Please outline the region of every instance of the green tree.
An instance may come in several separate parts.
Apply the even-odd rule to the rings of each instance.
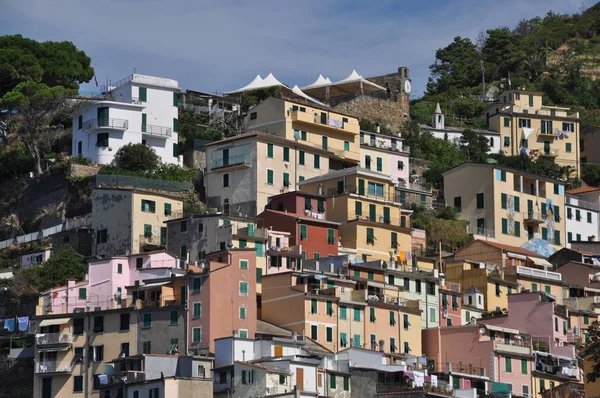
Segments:
[[[41,148],[50,141],[55,141],[60,130],[55,126],[50,125],[53,115],[66,105],[66,100],[74,95],[74,91],[60,86],[50,87],[46,84],[29,81],[18,84],[13,90],[6,93],[0,101],[0,105],[9,110],[13,123],[17,125],[17,131],[30,156],[34,159],[36,170],[38,175],[42,173],[41,163],[42,157]]]
[[[0,36],[0,96],[13,89],[22,82],[34,82],[46,84],[51,87],[56,86],[62,86],[66,88],[77,89],[81,83],[89,82],[94,75],[94,70],[91,66],[91,59],[82,51],[70,42],[53,42],[49,41],[41,43],[18,35]]]
[[[581,174],[581,178],[587,185],[596,187],[600,186],[600,166],[593,164],[586,164],[582,166]]]
[[[226,138],[222,127],[212,124],[208,112],[198,112],[192,109],[185,109],[184,107],[180,107],[179,112],[179,137],[184,142],[195,139],[199,139],[211,141],[217,141]]]
[[[470,129],[465,129],[460,139],[460,147],[470,161],[479,163],[484,161],[488,158],[487,152],[490,150],[489,141],[486,137]]]
[[[480,82],[480,55],[475,46],[470,39],[457,36],[452,43],[446,47],[437,50],[435,56],[435,62],[430,67],[431,74],[435,83],[434,92],[427,92],[431,94],[437,92],[441,92],[449,90],[475,86]]]
[[[596,382],[600,377],[600,323],[597,321],[593,321],[588,327],[587,332],[589,336],[589,340],[586,344],[586,348],[582,351],[581,356],[591,363],[591,368],[586,370],[586,378],[587,382],[592,383]]]
[[[280,86],[274,86],[272,87],[264,88],[248,91],[243,93],[241,105],[241,110],[246,113],[251,107],[258,104],[269,97],[273,97],[280,98],[282,93]]]
[[[160,160],[154,149],[146,145],[129,143],[118,150],[115,155],[114,161],[116,166],[121,169],[126,171],[147,172],[151,173],[157,169],[160,163]]]
[[[485,65],[485,70],[487,79],[492,81],[507,78],[509,72],[513,73],[517,72],[526,55],[522,50],[519,36],[511,31],[506,27],[499,28],[487,31],[487,37],[482,50],[482,54]]]

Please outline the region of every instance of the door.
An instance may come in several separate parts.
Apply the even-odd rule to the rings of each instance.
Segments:
[[[533,226],[529,226],[527,227],[528,235],[528,239],[532,239],[534,236],[534,230]]]
[[[225,167],[229,165],[229,149],[224,149],[222,154],[223,158],[222,163],[223,161],[223,167]]]
[[[343,180],[337,182],[337,192],[338,194],[342,194],[344,190],[344,184]]]
[[[390,219],[390,208],[386,207],[383,208],[384,212],[383,211],[384,219],[384,223],[389,224],[390,224],[391,220]]]
[[[109,108],[107,107],[101,107],[97,108],[97,116],[98,126],[108,126],[109,122]]]
[[[369,220],[372,221],[376,221],[376,206],[372,204],[370,204],[369,207]]]
[[[546,155],[550,154],[550,142],[548,141],[544,141],[544,152]]]
[[[160,245],[165,246],[166,244],[166,239],[167,231],[166,227],[161,227],[160,230]]]
[[[481,234],[485,234],[485,220],[484,218],[481,218],[477,219],[477,233],[481,235]]]
[[[304,381],[303,374],[303,368],[297,368],[296,371],[296,386],[301,390],[303,390]]]
[[[531,218],[532,218],[533,214],[533,202],[532,200],[528,200],[527,203],[527,207],[528,217]]]
[[[320,118],[321,122],[321,124],[327,124],[327,113],[325,112],[321,112]]]
[[[52,398],[52,378],[48,377],[46,377],[42,379],[42,387],[41,398]]]

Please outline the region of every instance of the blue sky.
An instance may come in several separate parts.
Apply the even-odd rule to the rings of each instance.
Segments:
[[[344,78],[354,69],[365,77],[393,72],[403,65],[410,67],[413,84],[413,97],[418,97],[424,90],[436,49],[445,46],[456,36],[468,37],[474,40],[480,30],[504,26],[514,27],[521,19],[542,16],[549,10],[561,13],[577,13],[582,5],[592,6],[593,0],[428,0],[334,1],[320,0],[290,1],[278,0],[231,1],[177,0],[4,0],[0,14],[0,35],[18,33],[37,40],[72,41],[91,57],[100,85],[109,78],[115,81],[134,72],[178,79],[181,88],[223,92],[243,86],[259,74],[264,77],[270,72],[289,86],[310,84],[320,73],[334,80]]]

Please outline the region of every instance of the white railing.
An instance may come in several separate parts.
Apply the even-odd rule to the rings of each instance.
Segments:
[[[70,373],[72,369],[71,363],[63,364],[59,361],[45,361],[36,363],[36,373]]]
[[[68,344],[72,342],[72,335],[69,333],[47,333],[41,334],[36,335],[36,345],[43,345],[64,344]]]
[[[563,276],[559,273],[549,271],[545,271],[533,268],[525,267],[521,266],[517,266],[517,274],[525,275],[533,277],[539,278],[556,281],[561,281]]]
[[[21,244],[42,239],[43,238],[51,236],[60,232],[62,232],[91,225],[91,217],[86,217],[84,218],[74,219],[58,225],[35,232],[9,239],[0,242],[0,250],[8,247],[14,244]]]

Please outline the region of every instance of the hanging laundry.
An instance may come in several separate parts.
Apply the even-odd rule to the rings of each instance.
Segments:
[[[558,129],[556,129],[555,131],[555,135],[556,134],[559,139],[562,134],[562,131]]]
[[[17,317],[18,329],[19,331],[23,331],[23,332],[28,330],[29,317],[27,316],[23,316],[25,317]]]
[[[527,148],[523,147],[521,147],[520,152],[523,155],[527,156]]]
[[[533,130],[533,128],[522,127],[524,128],[521,129],[523,130],[523,134],[525,139],[529,139],[527,138],[532,134]]]
[[[97,375],[99,384],[103,385],[107,385],[108,383],[108,379],[107,375],[103,374]]]
[[[411,260],[411,252],[406,252],[406,257],[407,261],[410,260]]]
[[[568,138],[570,136],[571,132],[567,130],[563,131],[562,134]]]
[[[11,318],[12,319],[6,319],[4,323],[4,329],[10,332],[13,332],[14,330],[15,324],[15,320]]]
[[[404,262],[406,261],[406,252],[402,251],[400,251],[399,254],[399,261]]]

